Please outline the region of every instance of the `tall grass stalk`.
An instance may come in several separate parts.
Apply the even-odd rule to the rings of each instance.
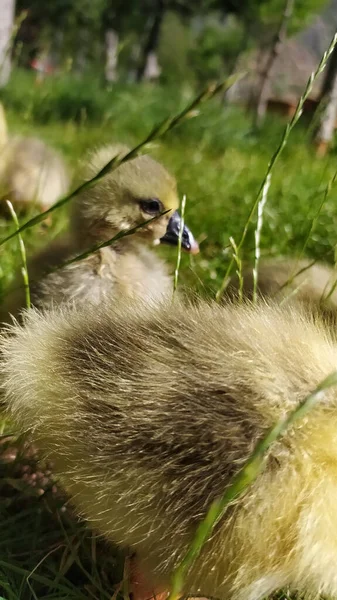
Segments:
[[[260,248],[261,234],[263,223],[263,214],[268,195],[268,193],[271,181],[271,173],[269,173],[266,179],[265,184],[262,191],[262,195],[261,199],[258,204],[257,211],[257,224],[255,232],[255,261],[253,271],[253,303],[256,303],[257,299],[258,275],[258,271],[260,256]]]
[[[130,150],[125,156],[118,155],[111,158],[109,162],[92,178],[83,183],[69,194],[59,200],[52,206],[44,212],[37,215],[25,223],[16,231],[0,240],[0,246],[25,230],[37,224],[46,219],[48,215],[67,203],[84,190],[89,189],[95,185],[101,179],[106,175],[112,172],[123,163],[135,158],[141,154],[149,143],[162,136],[183,122],[185,120],[197,116],[197,107],[212,98],[219,93],[223,92],[236,82],[243,75],[239,74],[230,77],[224,81],[219,83],[209,85],[180,112],[176,115],[163,120],[160,124],[156,125],[143,141]]]
[[[163,215],[167,214],[171,210],[167,210],[162,212],[157,216],[151,218],[133,227],[123,231],[118,232],[115,236],[90,248],[84,252],[46,271],[46,275],[53,272],[63,268],[74,263],[82,260],[99,250],[112,245],[117,241],[123,238],[134,234],[139,230],[143,228],[148,224],[158,219]]]
[[[30,308],[31,306],[30,290],[27,263],[25,246],[21,235],[18,232],[19,248],[22,262],[22,266],[21,271],[24,284],[25,292],[26,308]],[[12,204],[9,200],[5,200],[9,209],[11,216],[15,224],[17,231],[19,231],[20,227],[18,219],[16,213]]]
[[[313,85],[316,80],[325,68],[332,53],[337,43],[337,32],[333,38],[328,49],[324,54],[316,70],[310,76],[303,94],[299,100],[294,114],[292,118],[285,128],[279,145],[268,164],[266,172],[256,197],[250,209],[238,246],[239,253],[245,240],[249,226],[254,215],[264,189],[268,177],[272,172],[288,141],[291,132],[302,114],[304,102],[312,91]],[[234,265],[234,257],[232,257],[229,263],[221,285],[216,294],[216,300],[219,302],[230,280],[230,275]]]
[[[337,280],[336,278],[326,295],[324,291],[321,298],[321,302],[323,303],[327,301],[332,296],[335,291],[337,287]]]
[[[167,214],[169,210],[161,212],[160,215],[153,217],[143,222],[138,225],[126,230],[118,232],[115,236],[101,243],[91,247],[80,254],[65,261],[64,261],[57,265],[49,268],[44,271],[44,275],[46,276],[70,265],[74,263],[85,259],[92,254],[104,248],[112,245],[119,240],[125,237],[132,235],[153,221],[159,219],[162,215]],[[23,289],[22,288],[21,284],[8,290],[4,295],[5,298],[7,294]],[[37,283],[39,279],[30,278],[30,283]]]
[[[297,420],[304,417],[324,396],[324,392],[333,386],[337,385],[337,370],[329,375],[303,400],[299,404],[296,409],[277,422],[269,431],[264,438],[257,443],[251,455],[245,464],[235,476],[223,495],[212,503],[204,519],[199,525],[189,548],[185,556],[174,572],[171,581],[171,588],[168,600],[178,600],[184,592],[184,581],[191,567],[200,553],[203,546],[209,538],[215,526],[224,515],[230,503],[243,493],[261,472],[264,466],[266,454],[271,445]]]
[[[325,189],[323,197],[321,203],[320,203],[316,212],[310,224],[310,228],[309,229],[302,248],[298,258],[300,259],[303,255],[306,249],[308,243],[310,239],[311,235],[315,228],[318,221],[319,216],[325,203],[326,203],[327,199],[330,194],[332,188],[336,182],[337,175],[337,171],[335,171],[334,175],[329,181]]]
[[[230,246],[232,247],[233,251],[233,258],[237,266],[237,270],[236,273],[238,277],[239,284],[238,297],[239,302],[242,302],[243,298],[243,284],[242,267],[242,263],[237,246],[233,237],[230,237],[229,240]]]
[[[325,302],[331,297],[335,290],[337,286],[337,280],[336,280],[331,287],[331,288],[327,294],[327,295],[324,296],[324,292],[323,292],[321,300],[323,302]],[[334,253],[334,266],[336,270],[337,258],[337,246],[335,246]]]
[[[123,574],[122,589],[123,600],[130,600],[130,590],[131,568],[131,560],[129,556],[125,557]]]
[[[73,597],[77,600],[88,600],[88,595],[81,592],[78,586],[72,591],[76,592],[76,596],[70,596],[69,593],[75,586],[70,585],[69,579],[67,581],[67,585],[61,584],[56,585],[54,580],[49,578],[50,577],[42,576],[34,572],[30,572],[26,569],[15,564],[12,561],[8,562],[0,559],[0,568],[4,569],[5,572],[13,572],[24,577],[25,581],[29,575],[30,579],[34,580],[45,586],[47,589],[51,589],[58,593],[59,597],[66,598]]]
[[[327,199],[330,194],[332,188],[336,182],[337,176],[337,171],[335,171],[334,175],[329,181],[324,191],[323,197],[313,218],[311,221],[310,226],[303,245],[297,259],[299,263],[305,251],[311,236],[315,228],[318,221],[319,216],[324,205]],[[317,260],[313,260],[309,264],[290,275],[284,283],[280,286],[279,291],[280,291],[291,285],[296,278],[310,268],[316,264]],[[330,293],[325,299],[331,295]],[[284,300],[290,297],[288,296]]]
[[[298,286],[292,289],[291,290],[288,294],[279,301],[279,305],[282,306],[287,303],[298,294],[305,285],[306,284],[306,280],[304,280],[300,282]]]
[[[324,296],[324,293],[323,293],[321,301],[324,302],[329,299],[334,292],[337,286],[337,279],[332,286],[330,290],[326,296]],[[334,252],[334,267],[336,271],[337,261],[337,245],[335,245]]]
[[[185,218],[186,199],[186,195],[183,195],[180,212],[181,212],[181,221],[179,233],[178,242],[177,259],[175,271],[174,275],[173,298],[175,294],[178,286],[178,282],[179,272],[181,262],[182,242],[183,233]]]

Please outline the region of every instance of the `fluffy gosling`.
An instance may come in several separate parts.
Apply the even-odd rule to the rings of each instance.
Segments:
[[[327,264],[321,263],[312,264],[312,261],[306,258],[300,260],[280,258],[261,261],[258,272],[258,293],[265,298],[274,298],[279,301],[295,301],[300,303],[310,310],[320,312],[327,317],[337,316],[337,292],[335,284],[337,280],[337,271]],[[244,295],[251,300],[253,291],[253,273],[251,268],[243,270],[243,277],[244,282],[243,289]],[[238,285],[238,279],[236,275],[231,282],[229,291],[231,296],[237,295]]]
[[[34,258],[29,265],[32,301],[35,306],[46,308],[66,302],[83,302],[90,301],[98,304],[107,296],[115,299],[121,297],[144,298],[150,300],[160,299],[172,290],[172,280],[167,265],[148,247],[155,242],[177,244],[180,227],[180,218],[177,209],[179,204],[175,180],[163,166],[148,156],[140,156],[122,165],[99,181],[95,187],[83,191],[73,202],[70,230],[66,236],[53,243]],[[111,246],[100,249],[84,259],[45,275],[45,272],[124,231],[137,226],[154,217],[158,217],[132,235],[120,239]],[[94,153],[85,168],[85,179],[91,179],[115,154],[126,155],[128,147],[117,145],[102,148]],[[8,320],[9,313],[16,316],[24,305],[24,293],[22,282],[17,280],[8,294],[2,310],[2,320]],[[188,252],[198,253],[198,245],[188,228],[184,227],[182,245]]]
[[[61,156],[54,150],[46,145],[42,140],[31,137],[22,137],[18,136],[8,137],[7,125],[3,107],[0,103],[0,183],[1,209],[4,214],[6,207],[3,200],[10,199],[17,211],[24,211],[34,204],[41,212],[46,210],[68,191],[70,183],[68,170]]]
[[[267,305],[218,307],[201,303],[198,307],[166,304],[149,307],[139,302],[130,306],[111,303],[98,306],[67,307],[41,315],[31,310],[24,327],[16,324],[0,342],[2,390],[8,413],[22,431],[28,431],[43,456],[53,461],[55,472],[80,512],[91,525],[117,544],[132,546],[150,583],[158,590],[167,590],[171,573],[184,555],[195,531],[213,500],[219,497],[250,454],[256,442],[337,367],[337,346],[324,326],[293,307]],[[325,595],[337,598],[337,526],[336,505],[337,483],[337,389],[326,391],[320,403],[269,449],[264,471],[238,500],[228,509],[192,569],[185,583],[185,594],[199,594],[233,600],[257,600],[284,586],[310,597]]]

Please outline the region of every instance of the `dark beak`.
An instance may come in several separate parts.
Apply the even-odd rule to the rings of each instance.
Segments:
[[[160,242],[172,245],[178,245],[180,229],[181,225],[181,218],[178,212],[175,211],[169,221],[165,235],[160,239]],[[184,225],[182,236],[182,247],[186,250],[192,254],[197,254],[199,251],[199,246],[190,230]]]

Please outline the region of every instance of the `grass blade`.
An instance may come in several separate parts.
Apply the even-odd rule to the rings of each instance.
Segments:
[[[298,263],[300,261],[304,253],[308,243],[311,235],[315,228],[318,220],[318,218],[325,203],[337,178],[337,170],[333,176],[328,183],[324,191],[324,195],[312,220],[302,248],[297,258]],[[313,266],[319,261],[317,260],[321,260],[332,250],[330,249],[322,255],[319,259],[314,259],[308,264],[296,271],[295,268],[291,275],[287,279],[279,288],[278,291],[282,291],[293,283],[295,279],[305,272]],[[297,293],[297,289],[295,290],[291,290],[280,303],[282,304],[290,299],[293,295]],[[326,300],[334,290],[323,299]]]
[[[257,299],[258,275],[258,271],[260,256],[260,246],[261,234],[263,223],[263,214],[265,205],[267,200],[271,179],[271,173],[269,173],[266,179],[265,184],[262,191],[262,195],[261,199],[258,204],[257,209],[257,224],[255,232],[255,261],[253,271],[253,303],[256,303]]]
[[[178,281],[180,265],[181,261],[182,243],[182,239],[185,219],[186,197],[186,195],[183,195],[181,206],[181,220],[178,240],[178,244],[177,259],[174,277],[173,298],[175,294],[178,286]]]
[[[22,237],[19,232],[20,228],[18,219],[16,213],[12,204],[9,200],[6,200],[9,210],[16,227],[17,233],[18,231],[19,246],[22,262],[22,266],[21,271],[23,279],[25,291],[26,307],[28,310],[31,306],[30,290],[27,264],[25,246]]]
[[[58,265],[52,269],[48,270],[45,274],[46,275],[76,262],[83,260],[100,249],[113,245],[113,243],[125,237],[132,235],[144,227],[148,224],[158,219],[163,215],[167,214],[171,210],[166,210],[155,216],[133,227],[123,231],[118,232],[117,234],[108,240],[94,246],[82,253]]]
[[[327,199],[330,194],[332,188],[336,182],[337,175],[337,171],[335,171],[334,175],[329,181],[325,189],[323,197],[313,218],[310,224],[310,227],[308,232],[303,246],[299,255],[298,260],[302,257],[305,251],[311,235],[315,228],[320,214],[325,203]]]
[[[229,242],[233,250],[233,258],[237,266],[237,270],[236,273],[238,277],[239,286],[238,293],[238,299],[240,303],[242,302],[243,298],[243,284],[242,267],[242,263],[237,246],[233,237],[229,237]]]
[[[94,186],[101,179],[106,175],[112,172],[122,164],[140,155],[147,145],[165,134],[187,119],[196,116],[196,108],[201,104],[227,89],[244,75],[240,74],[232,76],[224,81],[216,84],[212,84],[208,86],[179,113],[173,117],[169,117],[153,128],[146,138],[132,149],[123,157],[119,155],[112,157],[110,161],[91,179],[83,183],[69,194],[59,200],[47,210],[37,215],[25,223],[16,231],[1,240],[0,241],[0,246],[27,229],[45,220],[47,216],[70,201],[81,192]]]
[[[315,81],[324,70],[331,55],[337,43],[337,34],[335,34],[328,49],[324,54],[315,72],[310,75],[305,89],[299,100],[294,114],[290,121],[286,126],[283,133],[280,144],[274,153],[269,163],[263,180],[259,189],[256,197],[251,207],[239,242],[237,247],[239,252],[244,242],[248,231],[249,226],[257,207],[269,176],[272,172],[287,143],[292,130],[298,121],[302,113],[304,104],[312,90]],[[235,261],[233,256],[229,264],[220,287],[216,295],[217,302],[219,302],[230,280],[230,275]]]
[[[131,235],[148,224],[158,219],[163,215],[167,214],[170,210],[167,210],[139,224],[138,225],[126,230],[118,232],[115,236],[101,243],[91,247],[82,253],[53,267],[47,269],[43,274],[44,277],[74,263],[85,259],[92,254],[108,246],[112,246],[117,241],[123,238]],[[16,292],[22,289],[21,284],[8,290],[6,295]],[[35,284],[39,282],[39,278],[30,278],[30,283]]]

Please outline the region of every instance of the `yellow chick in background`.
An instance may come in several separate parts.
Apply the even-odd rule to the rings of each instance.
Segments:
[[[10,199],[16,211],[24,211],[35,205],[39,211],[45,211],[69,190],[70,180],[69,173],[64,161],[56,151],[46,145],[42,140],[32,137],[8,136],[7,125],[4,109],[0,103],[0,200],[2,213],[7,215],[5,201]]]
[[[309,311],[322,314],[326,319],[334,321],[337,316],[337,291],[336,286],[337,272],[331,265],[318,262],[313,264],[312,260],[305,258],[298,260],[291,258],[273,258],[262,260],[258,269],[258,292],[261,297],[272,298],[282,303],[294,302],[302,304]],[[253,280],[253,267],[243,269],[243,293],[246,298],[252,299],[254,285]],[[232,279],[228,290],[231,297],[237,297],[239,285],[238,278],[236,274]]]

